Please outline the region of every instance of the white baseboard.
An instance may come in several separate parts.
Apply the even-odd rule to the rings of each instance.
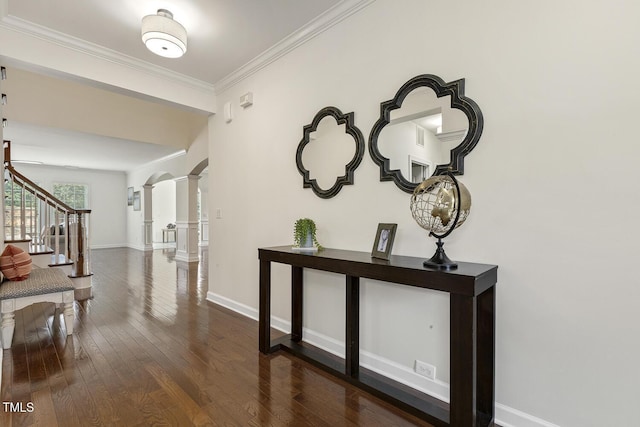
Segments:
[[[207,292],[207,300],[236,312],[257,321],[259,316],[258,310],[249,306],[242,304],[230,299],[220,295],[212,292]],[[280,329],[273,325],[273,321],[272,326]]]
[[[178,254],[176,253],[174,260],[178,262],[191,263],[200,261],[200,259],[198,255],[188,254],[189,255]]]
[[[360,355],[360,364],[364,367],[444,401],[449,403],[449,384],[438,380],[432,381],[417,374],[410,368],[367,351],[361,350]],[[504,427],[559,427],[559,426],[518,410],[496,402],[495,413],[496,423]],[[332,338],[307,328],[303,328],[303,337],[304,341],[340,357],[344,357],[344,342]],[[259,310],[212,292],[207,292],[207,300],[241,314],[254,320],[258,320]],[[284,332],[290,332],[290,322],[272,315],[271,326]]]
[[[496,422],[502,427],[561,427],[557,425],[510,407],[497,403],[496,404]]]
[[[146,250],[145,246],[141,245],[139,245],[125,244],[124,247],[136,250],[142,251],[146,251]]]
[[[119,243],[121,244],[110,244],[98,245],[94,245],[90,246],[90,249],[104,249],[117,248],[121,248],[128,247],[128,245],[123,243]]]

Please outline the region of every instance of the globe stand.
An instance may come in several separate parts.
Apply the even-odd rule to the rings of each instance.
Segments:
[[[448,258],[444,251],[442,239],[451,234],[453,230],[464,222],[470,208],[471,202],[470,195],[464,186],[458,182],[451,171],[446,171],[445,177],[433,176],[419,184],[414,191],[411,201],[411,210],[414,218],[420,226],[429,232],[429,236],[437,238],[437,250],[431,258],[423,262],[423,267],[441,270],[452,270],[458,268],[458,264]],[[465,216],[461,219],[462,205],[465,205]],[[455,194],[448,191],[455,186]],[[451,181],[452,185],[446,184],[447,178]],[[453,211],[455,211],[455,215],[451,218]],[[440,230],[441,234],[435,232]]]
[[[424,267],[446,270],[456,269],[458,267],[456,262],[453,261],[448,258],[443,248],[443,244],[442,239],[438,237],[437,245],[437,249],[435,253],[432,258],[423,262]]]

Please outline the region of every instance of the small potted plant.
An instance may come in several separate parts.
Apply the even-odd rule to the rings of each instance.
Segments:
[[[316,236],[316,224],[312,219],[306,218],[301,218],[296,220],[294,228],[294,249],[299,250],[314,251],[322,249],[322,247],[318,242]]]

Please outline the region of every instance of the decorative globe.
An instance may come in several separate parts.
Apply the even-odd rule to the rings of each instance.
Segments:
[[[410,207],[413,218],[422,228],[428,231],[430,236],[438,238],[438,249],[434,257],[424,262],[425,266],[445,269],[456,268],[457,264],[448,259],[444,253],[441,239],[447,236],[456,228],[463,224],[470,213],[471,203],[471,195],[465,186],[450,174],[433,176],[424,181],[416,187],[411,198]]]

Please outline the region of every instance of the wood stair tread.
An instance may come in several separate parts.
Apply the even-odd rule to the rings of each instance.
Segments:
[[[73,265],[73,262],[71,261],[65,261],[67,262],[52,263],[47,265],[50,267],[68,266]]]
[[[52,259],[52,262],[48,264],[49,267],[53,267],[73,265],[72,261],[68,260],[64,254],[58,254],[56,259],[54,250],[50,248],[45,245],[31,245],[29,253],[31,256],[46,255],[50,255]]]
[[[34,255],[49,254],[53,254],[54,252],[52,249],[44,247],[39,247],[35,248],[31,247],[29,251],[29,254],[33,256]]]

